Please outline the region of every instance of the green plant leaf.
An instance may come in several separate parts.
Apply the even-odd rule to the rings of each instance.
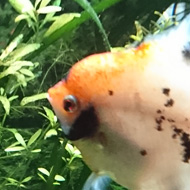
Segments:
[[[22,69],[19,70],[19,72],[25,75],[30,77],[34,77],[34,75],[30,70],[22,68]]]
[[[20,13],[29,12],[33,10],[34,8],[31,2],[29,1],[31,0],[9,0],[10,3],[15,10]]]
[[[18,98],[20,96],[16,95],[14,96],[12,96],[9,98],[8,99],[10,102]]]
[[[55,129],[52,129],[48,130],[48,131],[45,135],[44,139],[46,139],[52,136],[57,136],[58,133],[57,132]]]
[[[34,64],[30,61],[16,61],[10,60],[12,61],[8,61],[2,64],[4,66],[11,66],[12,65],[13,66],[18,65],[22,67],[25,66],[34,66]]]
[[[83,6],[83,9],[87,11],[90,15],[99,28],[101,33],[102,33],[103,39],[106,47],[109,52],[111,48],[109,41],[108,40],[108,38],[104,29],[101,22],[100,21],[94,9],[87,0],[75,0],[82,8]]]
[[[42,43],[43,45],[36,51],[29,56],[29,58],[32,58],[40,54],[40,52],[47,48],[48,47],[57,40],[61,38],[63,39],[67,38],[70,33],[80,25],[91,18],[91,17],[87,11],[83,11],[85,12],[82,12],[80,17],[75,17],[69,22],[64,25],[60,28],[56,30],[52,33],[48,35],[45,35],[43,40]],[[93,7],[93,8],[97,14],[98,13],[105,10],[115,4],[121,1],[122,0],[104,0],[102,1]]]
[[[8,177],[8,178],[5,179],[11,183],[18,183],[18,180],[17,180],[13,178]]]
[[[23,14],[23,13],[28,14],[36,23],[37,21],[35,14],[35,9],[33,5],[30,0],[9,0],[10,3],[13,7],[18,13]]]
[[[38,173],[38,175],[45,183],[46,181],[46,180],[42,174]]]
[[[14,74],[17,78],[18,83],[24,87],[28,86],[27,85],[27,81],[24,75],[20,73],[16,73],[18,72],[14,73]]]
[[[53,5],[60,6],[61,4],[61,0],[54,0],[53,3]]]
[[[44,14],[53,13],[61,11],[62,8],[58,6],[48,6],[41,8],[37,10],[37,13],[40,14]]]
[[[47,22],[55,20],[54,16],[56,12],[52,12],[54,13],[50,13],[46,14],[46,15],[41,24],[40,27],[41,29],[44,25],[44,24],[48,23]],[[60,6],[61,2],[61,0],[54,0],[53,5],[56,6]]]
[[[15,137],[20,144],[24,147],[26,148],[26,144],[21,134],[17,132],[13,135],[15,135]]]
[[[65,181],[65,178],[60,175],[55,175],[55,180],[58,181]]]
[[[38,130],[32,135],[27,144],[27,146],[31,146],[39,137],[41,134],[42,130],[40,129]]]
[[[4,60],[18,45],[19,44],[20,44],[23,38],[23,34],[18,35],[14,40],[13,38],[13,40],[6,48],[3,52],[0,57],[0,60]]]
[[[39,4],[41,1],[42,0],[36,0],[34,5],[35,9],[36,9]]]
[[[41,152],[41,149],[35,149],[31,151],[33,153],[37,153]]]
[[[8,97],[2,96],[0,96],[0,101],[3,106],[4,109],[6,114],[9,115],[10,109],[10,101],[6,98]]]
[[[29,15],[23,14],[18,15],[15,19],[15,22],[20,22],[21,20],[25,20],[29,18]]]
[[[27,97],[24,97],[22,100],[20,104],[22,105],[20,106],[23,106],[29,103],[44,99],[47,99],[47,93],[41,93],[39,94]]]
[[[10,56],[12,57],[9,59],[15,60],[13,61],[19,60],[30,53],[40,48],[40,44],[38,43],[34,43],[32,44],[26,44],[21,47],[17,49],[13,52],[12,52]]]
[[[19,187],[25,188],[26,190],[26,186],[24,184],[20,184],[19,182]]]
[[[80,14],[76,13],[65,13],[67,14],[63,14],[56,18],[55,22],[52,24],[44,35],[44,37],[48,37],[49,36],[54,32],[65,25],[66,24],[72,20],[76,17],[80,17]]]
[[[17,72],[21,67],[22,66],[17,65],[16,66],[12,66],[7,69],[4,71],[0,73],[0,79],[12,74],[16,74]]]
[[[7,152],[13,152],[25,150],[25,147],[21,146],[17,146],[13,147],[9,147],[4,150]]]
[[[44,106],[43,109],[45,110],[47,117],[46,118],[50,121],[52,128],[54,126],[57,121],[58,120],[54,118],[57,116],[55,116],[53,111],[50,109]]]
[[[49,4],[49,2],[52,0],[42,0],[40,6],[40,8],[44,7]]]
[[[29,177],[24,178],[21,183],[25,183],[29,181],[34,177],[30,176],[27,176]]]
[[[45,175],[48,176],[50,175],[49,171],[44,168],[38,168],[38,172],[39,171]]]

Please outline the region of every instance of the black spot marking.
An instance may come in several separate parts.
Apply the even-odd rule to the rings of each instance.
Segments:
[[[174,139],[176,139],[177,135],[175,134],[173,134],[172,137]]]
[[[164,95],[169,96],[170,90],[169,88],[163,88],[163,90],[162,91]]]
[[[163,127],[162,129],[161,125],[157,125],[156,129],[159,131],[163,131]]]
[[[160,117],[160,119],[165,120],[165,118],[162,114]]]
[[[158,125],[160,125],[162,123],[162,119],[159,117],[160,118],[156,118],[155,120]]]
[[[182,134],[182,129],[178,129],[175,125],[171,126],[174,128],[173,130],[177,136],[180,136],[181,132]]]
[[[108,90],[108,94],[111,96],[115,93],[111,90]]]
[[[176,139],[178,136],[181,142],[181,144],[184,148],[183,160],[183,162],[188,163],[189,163],[190,159],[190,135],[185,132],[181,129],[178,129],[177,126],[173,125],[171,127],[173,128],[174,134],[173,133],[172,138]]]
[[[97,130],[99,126],[99,121],[94,108],[93,106],[92,106],[87,109],[88,110],[83,110],[73,124],[70,129],[69,134],[64,135],[70,140],[77,140],[82,138],[89,137],[93,136]]]
[[[176,123],[174,122],[176,121],[170,118],[166,119],[168,120],[168,122],[172,123]]]
[[[171,99],[167,100],[167,102],[163,105],[166,107],[172,107],[174,104],[174,100],[172,99]]]
[[[181,139],[182,143],[182,146],[184,146],[184,154],[183,157],[184,155],[184,160],[183,161],[187,163],[189,163],[190,157],[190,135],[184,132],[183,131]]]
[[[159,108],[156,112],[159,114],[163,113],[162,112]]]
[[[161,125],[163,121],[164,119],[165,121],[165,118],[162,114],[160,117],[156,118],[155,119],[157,125],[156,128],[158,131],[162,131],[163,129]]]
[[[182,52],[185,57],[189,59],[190,59],[190,42],[188,42],[184,48]]]
[[[147,155],[147,151],[146,150],[142,150],[141,149],[140,154],[143,156]]]

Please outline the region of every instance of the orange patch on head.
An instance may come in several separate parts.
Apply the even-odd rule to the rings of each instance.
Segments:
[[[139,45],[136,49],[136,54],[139,55],[145,56],[148,55],[146,54],[151,52],[149,52],[153,45],[152,43],[143,43]]]
[[[139,47],[130,49],[123,52],[118,52],[114,53],[110,52],[92,55],[85,58],[77,63],[71,68],[67,78],[64,82],[63,80],[52,88],[57,88],[56,93],[51,90],[51,95],[53,92],[55,98],[64,98],[60,96],[71,94],[74,95],[84,103],[87,102],[91,102],[97,97],[104,97],[108,95],[110,90],[116,90],[121,77],[126,76],[126,82],[129,75],[132,75],[132,73],[142,73],[146,67],[149,61],[147,61],[151,56],[151,50],[152,44],[148,43],[143,43]]]

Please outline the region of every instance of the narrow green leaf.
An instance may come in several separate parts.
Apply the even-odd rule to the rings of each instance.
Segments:
[[[17,73],[13,74],[17,77],[17,80],[19,84],[25,87],[27,86],[27,81],[24,75],[20,73],[15,72]]]
[[[38,173],[38,175],[45,183],[46,181],[46,180],[42,174]]]
[[[17,140],[22,146],[26,148],[26,144],[21,134],[17,132],[17,133],[14,134],[16,139],[17,139]]]
[[[104,29],[101,22],[100,21],[98,17],[98,16],[93,8],[87,0],[75,0],[82,8],[83,6],[83,9],[87,11],[90,15],[99,28],[101,33],[102,33],[103,39],[106,47],[109,52],[111,48],[110,42],[109,44],[108,38]]]
[[[46,14],[46,15],[41,24],[40,27],[41,29],[44,25],[44,24],[48,23],[47,22],[55,20],[54,16],[55,14],[55,12],[51,13]],[[53,3],[54,6],[60,6],[61,2],[61,0],[55,0]]]
[[[52,129],[48,130],[48,131],[45,135],[44,139],[46,139],[52,136],[57,136],[58,133],[57,132],[55,129]]]
[[[18,181],[16,179],[8,177],[7,179],[6,177],[6,180],[12,183],[18,183]]]
[[[61,11],[62,8],[58,6],[48,6],[41,8],[37,10],[38,15],[39,14],[42,14],[53,13]]]
[[[65,178],[60,175],[55,175],[55,180],[58,181],[65,181]]]
[[[42,130],[40,129],[38,130],[32,135],[27,144],[27,146],[31,146],[39,137],[41,134]]]
[[[4,150],[7,152],[13,152],[25,150],[25,147],[21,146],[17,146],[13,147],[9,147]]]
[[[42,0],[36,0],[34,5],[35,9],[36,9],[39,4],[41,1]]]
[[[54,182],[53,183],[54,187],[56,184],[57,186],[61,184],[57,181],[56,181]]]
[[[25,20],[29,18],[29,15],[23,14],[18,15],[15,19],[15,22],[20,22],[21,20]]]
[[[29,1],[31,0],[9,0],[10,3],[15,10],[20,13],[29,12],[34,9],[34,8],[31,2]]]
[[[0,101],[3,106],[4,109],[6,114],[9,115],[10,109],[10,101],[6,98],[8,97],[2,96],[0,96]]]
[[[61,0],[54,0],[53,3],[53,5],[58,6],[62,5],[61,4]]]
[[[72,154],[70,155],[74,154],[74,146],[70,145],[72,144],[67,143],[66,148],[65,149],[70,153],[68,154]]]
[[[22,67],[25,66],[34,66],[34,64],[30,61],[15,61],[12,65],[12,66],[16,66],[17,65]]]
[[[16,61],[17,60],[19,60],[30,53],[40,48],[40,44],[38,43],[34,43],[32,44],[26,44],[21,47],[17,49],[13,52],[11,54],[11,59],[12,59]]]
[[[42,0],[40,6],[40,8],[47,6],[51,0]]]
[[[34,77],[34,75],[30,70],[26,69],[22,68],[24,69],[20,69],[19,72],[25,75],[30,77]]]
[[[41,152],[41,149],[35,149],[31,151],[33,153],[37,153]]]
[[[21,183],[25,183],[29,181],[34,177],[30,176],[27,176],[29,177],[24,178]]]
[[[0,90],[0,95],[3,95],[5,91],[5,89],[1,87]]]
[[[23,98],[20,104],[22,105],[20,106],[23,106],[29,103],[44,99],[47,99],[47,93],[43,93],[39,94],[27,97]]]
[[[65,13],[67,14],[63,14],[56,18],[55,22],[52,24],[44,35],[44,37],[48,37],[49,36],[54,32],[65,25],[66,24],[68,23],[76,17],[80,17],[80,14],[76,13]]]
[[[27,72],[26,69],[21,69],[21,67],[26,66],[33,66],[33,63],[28,61],[16,61],[10,65],[7,69],[0,73],[0,78],[6,77],[7,76],[13,74],[16,76],[16,74],[18,78],[21,82],[25,77],[23,76],[22,78],[21,74],[22,76],[22,72],[28,76],[30,76],[34,77],[33,73],[32,72],[28,70]],[[20,71],[20,74],[17,72]]]
[[[4,60],[18,45],[19,44],[20,44],[23,38],[23,34],[18,35],[14,40],[13,38],[13,40],[6,48],[3,52],[0,57],[0,60]]]
[[[9,98],[8,99],[10,102],[18,98],[20,96],[16,95],[14,96],[12,96]]]
[[[14,134],[17,133],[17,130],[13,128],[8,128],[6,129]],[[16,143],[17,145],[18,142],[13,143],[15,144]]]
[[[50,35],[45,35],[43,41],[42,40],[43,45],[36,51],[29,56],[29,58],[32,58],[38,55],[39,55],[39,53],[48,47],[49,47],[49,45],[53,43],[57,40],[61,38],[67,38],[70,33],[80,25],[91,18],[88,12],[87,11],[83,11],[85,12],[82,12],[80,17],[76,17],[74,18],[69,22],[57,30],[56,30]],[[121,1],[122,0],[104,0],[102,1],[93,7],[96,13],[98,13],[102,11],[104,11],[108,8]]]
[[[7,69],[4,71],[0,73],[0,79],[12,74],[16,74],[17,72],[21,67],[18,65],[16,66],[12,66]]]
[[[2,64],[4,66],[12,66],[10,65],[14,66],[12,65],[26,66],[34,66],[34,64],[30,61],[16,61],[10,60],[12,61],[8,61]]]
[[[53,125],[55,124],[57,120],[55,120],[55,116],[53,111],[50,109],[44,106],[43,109],[45,110],[47,117],[49,120],[51,124],[51,126],[55,126]]]
[[[23,184],[19,184],[19,187],[25,188],[26,190],[26,186]]]
[[[35,9],[33,5],[30,1],[31,0],[9,0],[10,3],[17,12],[22,14],[24,13],[30,15],[31,19],[32,18],[36,23],[37,21],[35,14]]]
[[[51,175],[50,174],[49,171],[44,168],[38,168],[38,172],[39,171],[47,176]]]

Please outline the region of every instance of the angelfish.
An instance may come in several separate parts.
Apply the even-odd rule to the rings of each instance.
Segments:
[[[48,99],[61,123],[65,136],[75,144],[81,152],[84,160],[91,169],[98,175],[107,175],[120,184],[132,190],[190,190],[190,15],[187,15],[177,26],[173,26],[161,33],[156,35],[146,37],[144,41],[136,47],[128,49],[122,52],[109,52],[92,55],[85,58],[73,65],[69,72],[67,77],[59,82],[48,90],[49,95]]]

